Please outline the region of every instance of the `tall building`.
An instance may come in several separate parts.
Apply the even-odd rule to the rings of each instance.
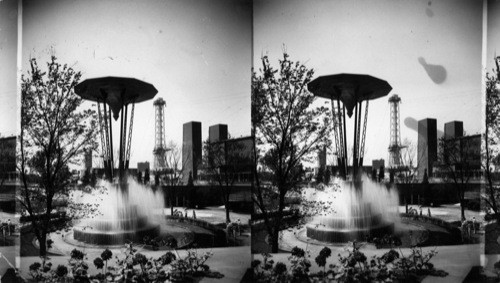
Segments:
[[[0,138],[0,180],[9,181],[15,181],[17,176],[16,159],[16,144],[17,140],[15,136],[10,137],[4,137]]]
[[[461,121],[450,121],[452,122],[445,123],[444,130],[444,135],[446,139],[453,139],[458,138],[463,136],[463,122]]]
[[[228,139],[228,126],[224,124],[216,124],[218,125],[213,125],[209,127],[209,142],[211,143],[216,142],[223,141]]]
[[[218,141],[211,143],[212,148],[213,150],[211,154],[214,154],[212,166],[216,166],[209,168],[205,167],[204,170],[200,170],[198,179],[202,181],[213,181],[224,175],[228,177],[228,179],[224,181],[234,182],[234,184],[251,184],[253,176],[252,173],[254,167],[253,158],[254,140],[250,135],[249,137],[243,137]],[[225,173],[220,169],[225,168]],[[205,158],[210,158],[210,156],[205,156]]]
[[[147,160],[146,162],[138,162],[137,165],[137,169],[138,171],[143,173],[144,172],[147,170],[150,170],[150,164]]]
[[[426,170],[430,178],[432,175],[432,168],[434,164],[437,160],[437,119],[427,118],[422,120],[418,121],[418,146],[417,155],[418,169],[417,169],[419,178],[422,179]]]
[[[377,171],[381,169],[379,168],[385,168],[385,163],[384,159],[376,159],[372,160],[372,170],[377,170]]]
[[[183,125],[183,138],[182,153],[183,183],[187,185],[190,173],[192,176],[193,180],[197,180],[198,169],[201,165],[202,159],[202,137],[201,122],[191,121]]]

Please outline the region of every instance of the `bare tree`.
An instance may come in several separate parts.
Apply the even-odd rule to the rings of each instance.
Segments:
[[[166,169],[164,173],[164,183],[167,187],[167,192],[169,196],[171,211],[171,215],[175,214],[174,213],[174,199],[176,196],[176,187],[182,183],[182,173],[184,167],[182,163],[182,152],[180,147],[174,142],[170,141],[167,146],[167,150],[165,153],[165,161]]]
[[[449,139],[442,137],[439,141],[438,167],[442,173],[444,179],[452,182],[455,186],[458,197],[460,201],[461,209],[461,214],[462,220],[465,220],[465,192],[469,186],[469,182],[474,173],[475,163],[480,163],[480,153],[475,149],[480,149],[480,144],[477,146],[474,136],[466,136],[457,138]]]
[[[397,171],[397,176],[400,181],[405,184],[414,183],[418,182],[417,174],[419,165],[418,161],[423,159],[417,157],[418,153],[418,148],[415,143],[408,139],[404,139],[402,143],[403,147],[401,151],[402,161],[402,165]]]
[[[226,218],[227,223],[231,222],[230,217],[230,196],[234,185],[246,165],[250,163],[251,157],[250,152],[251,148],[247,149],[245,143],[241,141],[228,139],[223,141],[215,142],[205,141],[204,146],[203,163],[209,183],[218,187],[221,193],[223,202],[225,206]]]

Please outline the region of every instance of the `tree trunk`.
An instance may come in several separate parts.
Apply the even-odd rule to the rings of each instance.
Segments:
[[[225,206],[226,218],[226,223],[230,223],[231,222],[230,217],[230,215],[229,206],[227,202]]]
[[[46,233],[42,231],[38,237],[37,236],[39,243],[39,253],[40,257],[45,258],[47,254],[47,248],[46,243],[47,235]]]
[[[465,206],[464,197],[461,192],[460,201],[461,211],[461,215],[462,221],[466,220],[465,213]]]
[[[173,216],[174,212],[173,198],[170,198],[171,213],[171,216]]]
[[[279,202],[278,213],[274,222],[274,226],[271,244],[272,246],[272,253],[278,253],[279,245],[279,235],[281,228],[281,224],[283,216],[284,204],[285,206],[284,199],[285,195],[287,191],[285,188],[279,188],[280,195],[279,196]]]
[[[275,229],[274,228],[273,233],[271,236],[271,252],[274,253],[278,253],[279,243],[279,234],[280,230],[279,229]]]
[[[221,186],[222,190],[221,189],[222,194],[222,198],[225,208],[226,219],[226,223],[230,223],[231,222],[230,218],[229,207],[229,197],[228,188],[221,184],[218,185]]]

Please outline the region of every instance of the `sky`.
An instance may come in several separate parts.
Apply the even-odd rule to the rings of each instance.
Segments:
[[[261,66],[260,55],[268,55],[271,62],[276,66],[285,48],[291,60],[305,62],[307,67],[315,69],[315,76],[343,73],[355,73],[368,74],[388,81],[393,89],[389,96],[370,101],[364,165],[371,164],[371,160],[382,158],[388,161],[388,149],[390,138],[390,111],[388,99],[392,94],[398,94],[402,100],[400,107],[401,139],[407,138],[417,144],[416,121],[426,118],[436,118],[438,130],[443,131],[445,122],[457,120],[464,122],[464,130],[471,135],[481,131],[481,93],[482,1],[457,0],[411,1],[381,0],[377,1],[361,0],[310,1],[290,0],[254,0],[254,63],[256,68]],[[350,144],[352,134],[347,137]]]
[[[491,73],[495,66],[494,60],[495,56],[500,56],[500,1],[496,0],[488,0],[487,5],[487,10],[488,10],[486,22],[487,22],[487,38],[486,61],[486,71]]]
[[[17,0],[4,0],[0,2],[0,79],[0,137],[11,136],[15,135],[17,128],[17,121],[16,117],[17,113],[17,69],[18,13],[18,5]]]
[[[82,79],[106,76],[133,77],[153,84],[159,92],[154,99],[161,97],[166,101],[165,116],[166,140],[182,145],[182,124],[191,121],[202,121],[202,140],[208,139],[208,126],[216,124],[227,124],[231,135],[235,137],[250,135],[250,89],[252,54],[252,7],[250,1],[226,0],[196,1],[192,0],[162,1],[127,1],[23,0],[22,66],[27,67],[29,58],[35,58],[40,62],[46,62],[53,53],[61,63],[66,63],[82,73]],[[148,161],[153,164],[155,112],[152,100],[136,105],[131,152],[131,167],[135,167],[138,162]]]
[[[83,73],[82,79],[111,75],[133,77],[152,83],[159,91],[157,95],[166,101],[166,140],[182,144],[182,123],[201,120],[203,139],[207,138],[209,125],[221,123],[228,124],[230,134],[235,137],[250,135],[250,70],[253,64],[259,68],[261,54],[268,54],[271,62],[276,64],[285,46],[292,59],[302,61],[315,70],[315,76],[339,73],[365,73],[388,81],[402,100],[400,107],[401,137],[417,142],[416,121],[428,117],[437,119],[439,131],[447,121],[463,120],[465,132],[473,134],[481,130],[481,85],[482,1],[454,0],[415,1],[403,0],[339,0],[329,1],[267,0],[244,1],[226,0],[128,1],[23,0],[22,5],[22,27],[21,66],[26,69],[29,58],[33,57],[44,63],[54,53],[62,63],[67,63]],[[16,133],[16,91],[17,5],[16,0],[1,0],[0,5],[0,69],[0,136],[8,136]],[[390,119],[388,96],[371,102],[367,134],[366,165],[371,159],[388,158]],[[152,150],[154,146],[154,114],[153,101],[137,104],[132,145],[132,165],[139,161],[153,161]],[[488,5],[488,43],[486,68],[490,70],[493,56],[500,41],[500,34],[493,31],[500,26],[500,3],[496,0],[489,0]]]

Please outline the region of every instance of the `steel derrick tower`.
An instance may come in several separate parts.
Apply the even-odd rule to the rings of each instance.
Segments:
[[[166,168],[165,159],[165,154],[167,150],[165,142],[165,115],[164,111],[166,103],[162,98],[158,98],[158,99],[154,101],[155,113],[155,146],[153,151],[154,157],[154,167],[156,171],[162,170]]]
[[[401,99],[396,93],[389,98],[390,108],[390,143],[388,148],[389,154],[389,168],[400,168],[404,165],[402,159],[401,150],[405,147],[401,145],[400,127],[400,123],[399,104],[401,103]]]

